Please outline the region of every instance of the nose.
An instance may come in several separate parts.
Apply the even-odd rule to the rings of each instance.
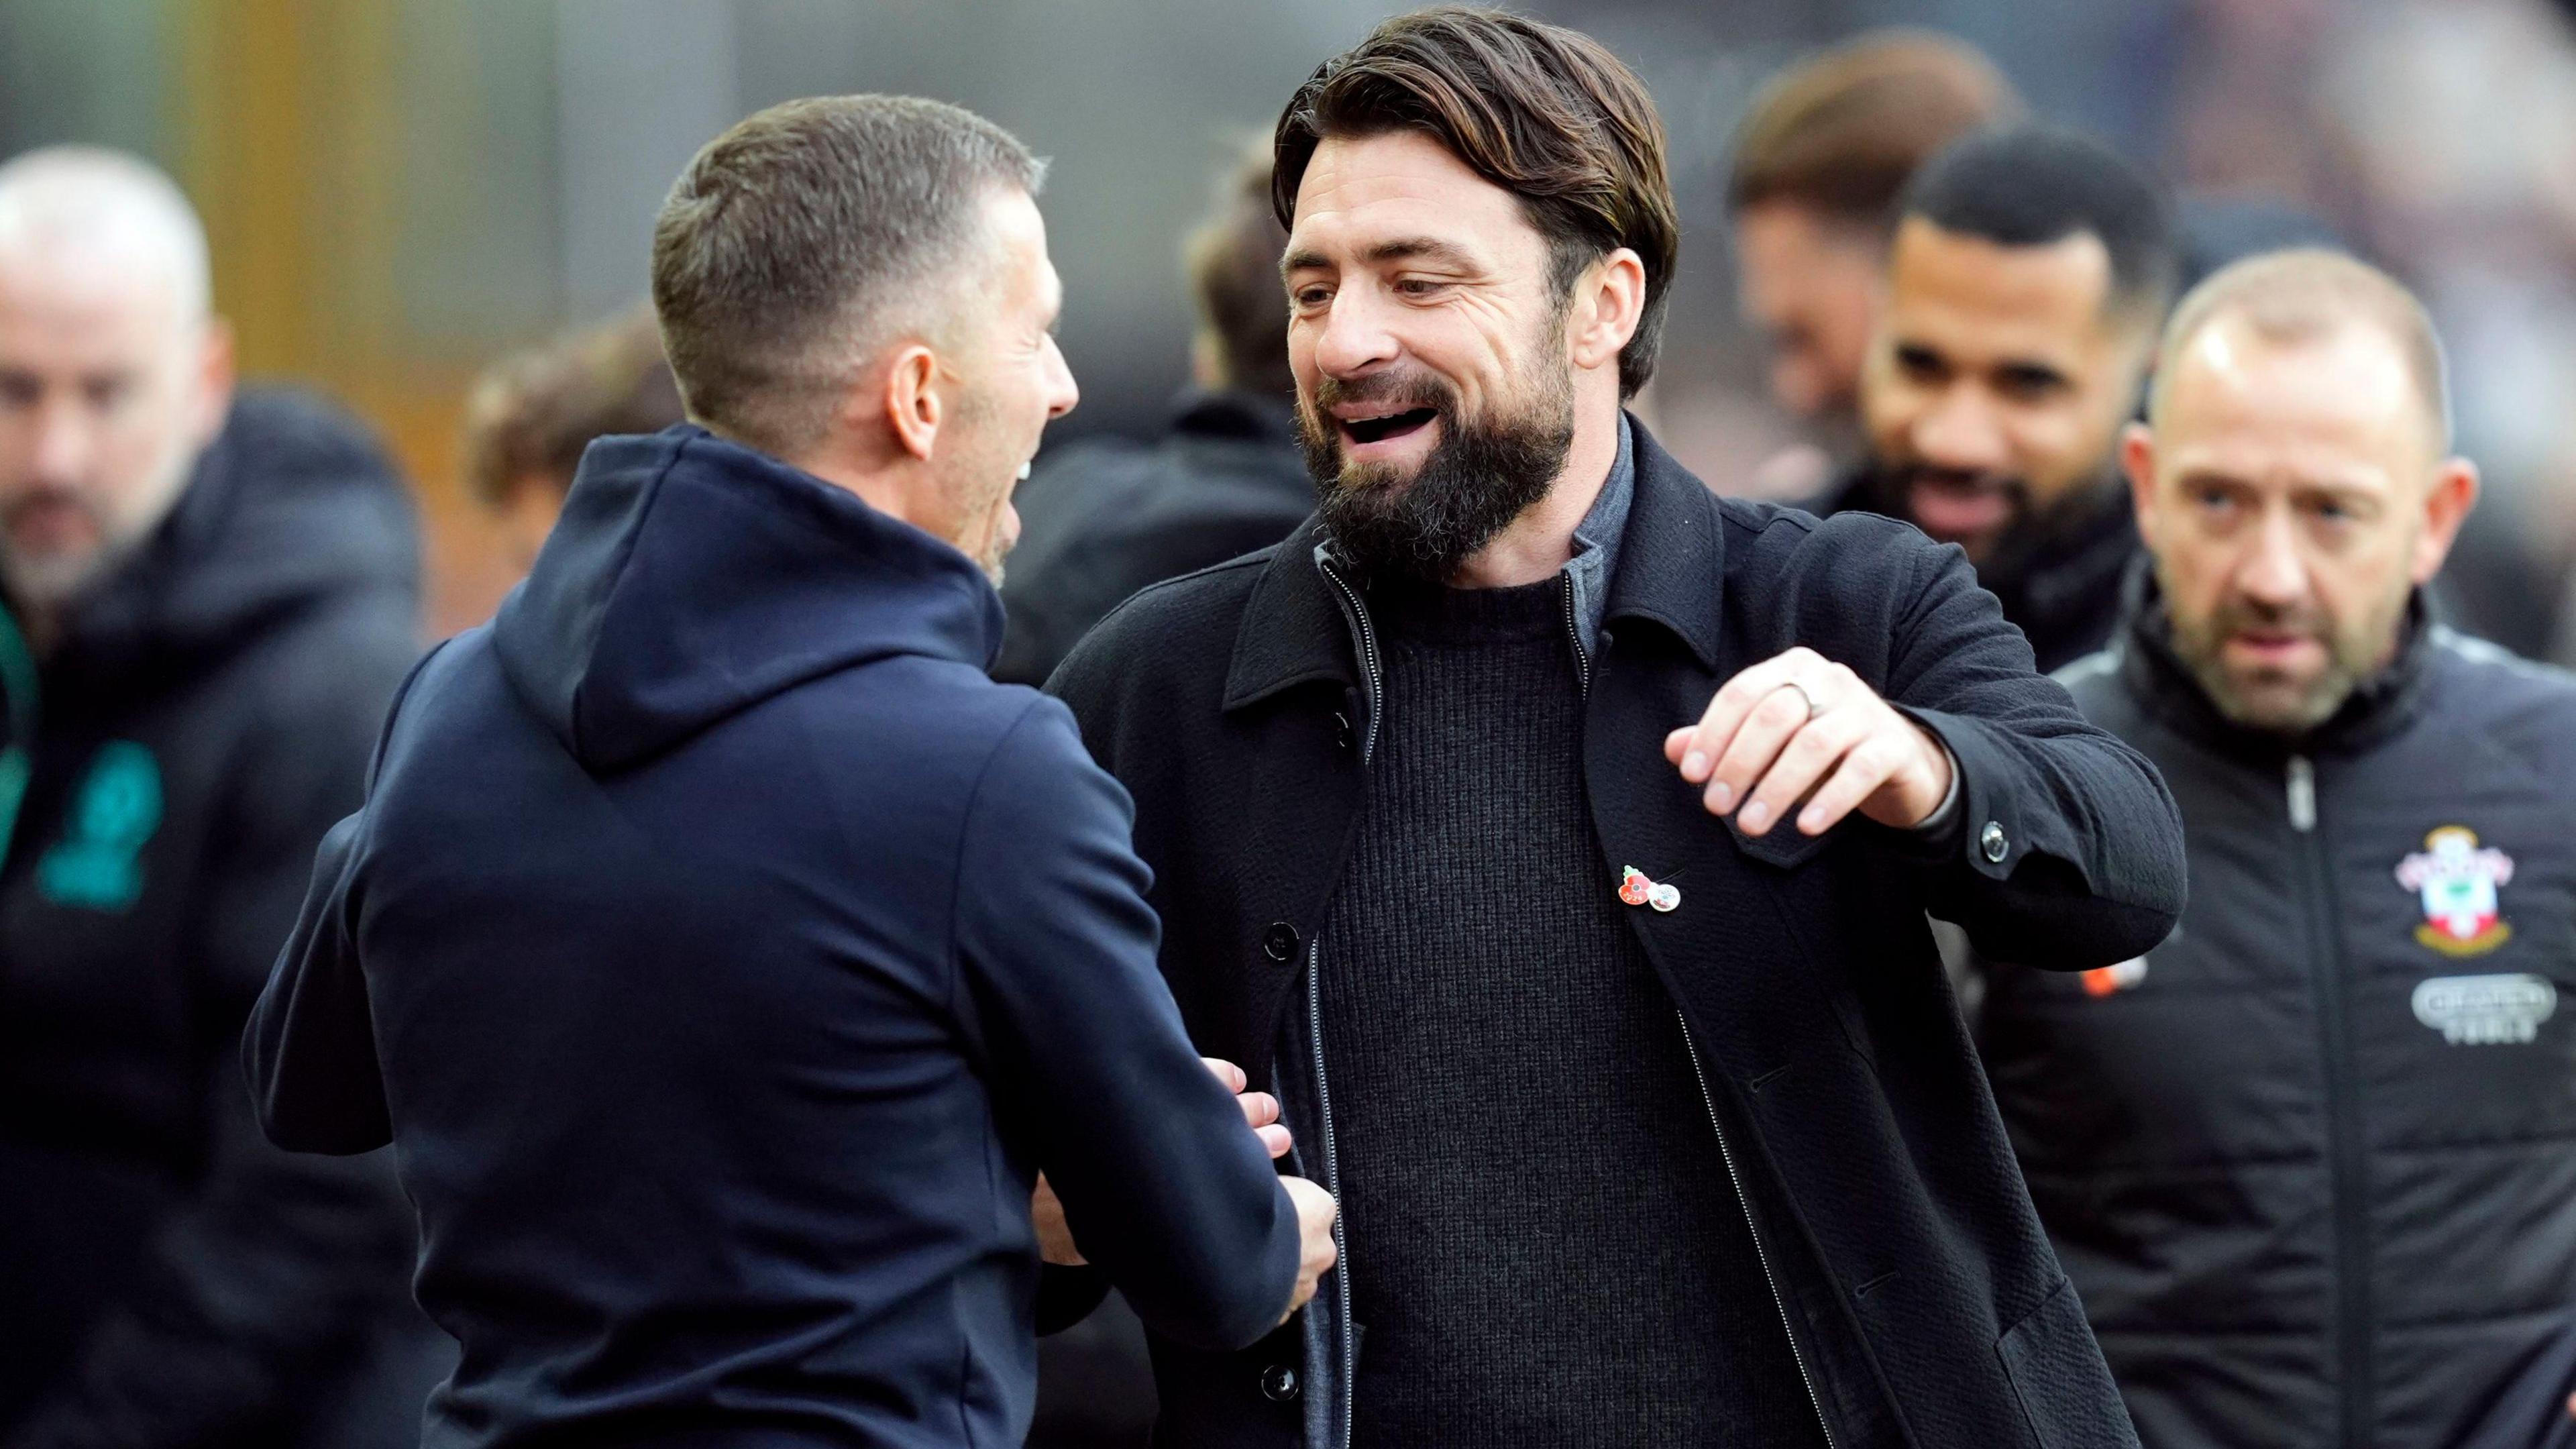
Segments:
[[[1337,378],[1353,377],[1373,366],[1392,360],[1400,350],[1393,333],[1386,327],[1386,309],[1365,286],[1351,286],[1336,294],[1329,306],[1314,347],[1314,363],[1320,373]]]
[[[1912,430],[1915,453],[1923,462],[1939,468],[1975,473],[1990,473],[2008,470],[2011,460],[2005,434],[1994,409],[1973,386],[1952,386],[1942,391],[1918,416]]]
[[[59,390],[36,408],[31,462],[33,477],[40,485],[74,487],[89,471],[96,445],[95,428],[85,409],[66,394],[68,390]]]
[[[2290,509],[2278,506],[2266,509],[2262,522],[2237,570],[2236,586],[2246,598],[2273,609],[2293,608],[2306,601],[2310,585]]]
[[[1050,420],[1066,415],[1078,405],[1080,398],[1078,385],[1055,339],[1049,335],[1046,346],[1048,416]]]

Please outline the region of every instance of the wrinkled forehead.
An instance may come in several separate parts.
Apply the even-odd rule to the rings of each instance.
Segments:
[[[1496,269],[1524,265],[1544,254],[1544,241],[1516,195],[1475,172],[1434,137],[1406,129],[1357,137],[1330,137],[1318,144],[1301,179],[1283,269],[1364,267],[1388,258],[1400,245],[1418,252],[1448,250],[1458,258]]]

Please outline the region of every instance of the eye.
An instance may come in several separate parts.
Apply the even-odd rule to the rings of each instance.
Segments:
[[[1302,310],[1312,310],[1328,303],[1332,294],[1329,288],[1321,284],[1310,283],[1293,287],[1290,294],[1292,305]]]
[[[1895,366],[1907,379],[1920,383],[1937,383],[1947,376],[1947,367],[1939,354],[1928,348],[1910,345],[1900,345],[1895,352]]]
[[[2055,395],[2066,386],[2066,380],[2051,369],[2027,366],[2009,366],[1997,371],[1995,382],[1997,391],[2007,398],[2024,403],[2039,402]]]
[[[1430,279],[1422,278],[1403,278],[1395,283],[1394,290],[1402,295],[1419,298],[1436,294],[1441,288],[1441,284]]]

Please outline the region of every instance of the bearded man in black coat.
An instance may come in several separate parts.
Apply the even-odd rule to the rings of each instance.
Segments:
[[[1155,1342],[1164,1442],[1194,1445],[2125,1445],[2134,1441],[2115,1388],[2025,1195],[1923,917],[1928,908],[2011,960],[2085,968],[2162,939],[2181,907],[2181,843],[2170,797],[2141,757],[2081,720],[1953,548],[1863,513],[1831,520],[1715,498],[1620,407],[1650,376],[1678,240],[1658,118],[1635,76],[1585,36],[1492,11],[1442,8],[1397,18],[1313,74],[1278,123],[1274,199],[1288,229],[1289,350],[1320,511],[1280,546],[1140,593],[1078,647],[1051,683],[1137,804],[1136,835],[1166,928],[1160,962],[1202,1051],[1226,1053],[1282,1101],[1300,1166],[1342,1201],[1346,1255],[1307,1311],[1239,1355]]]

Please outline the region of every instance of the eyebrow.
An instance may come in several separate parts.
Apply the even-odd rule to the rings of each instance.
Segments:
[[[1470,252],[1454,243],[1431,237],[1406,237],[1379,242],[1361,253],[1359,260],[1368,265],[1393,261],[1424,259],[1465,270],[1473,270],[1478,265]],[[1281,261],[1282,276],[1301,270],[1330,268],[1331,262],[1312,248],[1289,252]]]

